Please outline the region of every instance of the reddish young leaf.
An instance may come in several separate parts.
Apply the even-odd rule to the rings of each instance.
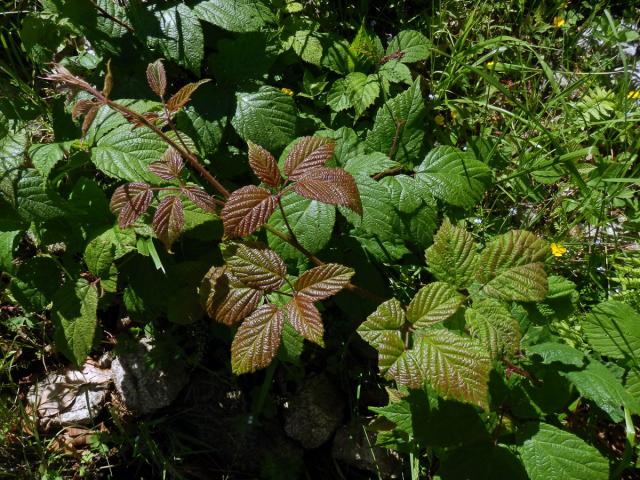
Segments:
[[[252,233],[265,223],[276,207],[276,197],[272,195],[266,189],[256,186],[250,185],[241,188],[233,192],[227,200],[225,205],[222,210],[221,215],[223,223],[225,237],[231,237],[246,236]]]
[[[165,244],[166,248],[170,250],[171,246],[180,234],[184,225],[184,215],[182,202],[178,195],[171,195],[163,199],[156,208],[152,224],[154,230],[162,242]]]
[[[231,357],[232,369],[235,374],[249,373],[264,368],[269,365],[275,356],[280,345],[284,319],[283,311],[271,304],[265,304],[259,308],[240,325],[231,346]]]
[[[295,295],[291,301],[286,305],[287,316],[289,321],[296,331],[305,338],[324,347],[323,334],[324,330],[320,313],[313,303],[313,300],[304,296]]]
[[[250,246],[243,244],[235,244],[226,247],[223,254],[227,265],[235,277],[245,285],[262,290],[271,291],[278,289],[284,283],[287,271],[286,265],[277,253],[259,244],[253,244]]]
[[[176,150],[171,147],[169,147],[160,160],[149,165],[149,170],[153,173],[166,180],[171,180],[178,177],[184,165],[181,155]]]
[[[163,63],[160,58],[154,62],[148,65],[146,72],[148,83],[153,92],[157,94],[159,97],[163,97],[165,93],[166,89],[166,75]]]
[[[85,137],[87,132],[96,116],[99,109],[98,104],[89,109],[86,114],[81,128],[83,138]]]
[[[215,212],[215,199],[210,195],[203,189],[199,187],[195,186],[186,186],[181,188],[182,193],[186,195],[193,203],[203,210],[207,212]]]
[[[331,263],[315,267],[307,271],[296,280],[294,287],[298,296],[304,296],[313,301],[325,299],[340,291],[344,286],[348,284],[354,272],[351,268],[338,264]]]
[[[295,144],[286,157],[284,169],[285,175],[291,180],[298,180],[313,169],[324,166],[326,162],[333,154],[335,147],[335,142],[331,139],[319,137],[312,137],[308,136],[303,138]]]
[[[107,69],[107,73],[106,73],[103,85],[102,94],[106,97],[108,98],[110,94],[113,87],[113,76],[111,70],[111,59],[109,59],[106,65]]]
[[[187,104],[190,100],[191,96],[201,85],[211,80],[206,79],[205,80],[201,80],[195,83],[191,83],[187,84],[181,88],[178,92],[171,97],[167,103],[167,108],[169,112],[174,113]]]
[[[269,186],[276,187],[279,185],[282,179],[275,158],[267,150],[260,146],[251,142],[248,142],[248,147],[249,163],[252,169],[258,178]]]
[[[201,283],[201,301],[208,315],[219,323],[230,325],[247,317],[259,304],[264,292],[245,286],[224,266],[211,268]]]
[[[79,116],[86,115],[91,109],[98,104],[92,99],[91,100],[87,99],[82,99],[77,102],[74,106],[72,110],[72,117],[75,121]]]
[[[147,211],[153,197],[153,192],[150,186],[142,182],[135,182],[119,186],[114,192],[111,199],[110,206],[111,211],[118,216],[118,220],[120,228],[125,228],[132,224],[138,218]]]
[[[329,168],[319,167],[309,172],[294,185],[295,192],[304,197],[325,203],[344,206],[349,208],[358,214],[362,214],[362,206],[359,193],[355,182],[352,176],[347,172],[339,168]]]

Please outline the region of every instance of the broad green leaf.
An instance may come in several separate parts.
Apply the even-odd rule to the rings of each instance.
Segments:
[[[549,480],[553,478],[572,480],[607,480],[609,476],[609,462],[601,455],[599,451],[575,435],[548,424],[541,423],[539,424],[532,424],[518,434],[521,441],[519,452],[528,475],[531,480]]]
[[[624,387],[626,391],[636,399],[636,401],[640,401],[640,371],[632,369],[626,374]]]
[[[282,340],[280,348],[277,355],[279,359],[297,365],[301,365],[300,358],[304,345],[304,339],[293,327],[290,323],[285,322],[282,332]]]
[[[294,193],[288,193],[280,199],[288,221],[298,240],[310,252],[315,253],[322,249],[330,240],[335,220],[335,207],[313,200],[306,199]],[[302,254],[292,246],[267,231],[269,245],[285,259],[296,259],[301,258]],[[284,234],[289,234],[281,213],[277,208],[267,223]]]
[[[437,211],[434,205],[426,204],[422,204],[417,210],[410,214],[399,214],[402,220],[405,228],[400,234],[405,240],[423,248],[431,243],[433,239],[433,234],[437,225]]]
[[[95,180],[84,177],[80,177],[76,182],[69,196],[69,205],[75,210],[74,215],[82,219],[83,224],[96,224],[109,225],[113,223],[113,215],[110,211],[109,207],[109,203],[102,188]]]
[[[13,253],[16,246],[17,240],[21,232],[19,229],[15,231],[4,231],[0,232],[0,270],[7,272],[12,272],[14,268],[12,261],[13,261]]]
[[[52,320],[56,329],[55,333],[56,345],[68,359],[77,365],[81,365],[91,350],[97,322],[97,313],[98,295],[96,287],[83,279],[78,279],[75,283],[67,282],[56,294],[53,300]]]
[[[63,160],[67,149],[67,145],[63,143],[51,143],[49,144],[38,144],[32,145],[29,149],[28,154],[34,167],[43,178],[47,179],[51,171],[55,166],[55,165]]]
[[[110,269],[115,259],[116,247],[114,240],[114,234],[112,228],[95,238],[88,243],[84,252],[84,260],[90,272],[97,277],[102,279],[109,276]]]
[[[467,309],[465,313],[466,320],[471,332],[472,336],[477,338],[495,360],[499,360],[505,356],[512,357],[519,352],[521,335],[519,323],[510,313],[504,304],[494,299],[486,299],[473,304],[473,308]]]
[[[394,363],[404,353],[404,343],[402,337],[401,329],[405,322],[405,314],[399,302],[395,298],[381,304],[357,329],[359,335],[368,343],[378,351],[379,358],[378,361],[380,372],[384,375]]]
[[[270,304],[265,304],[257,309],[254,313],[243,321],[235,335],[231,348],[231,359],[232,369],[235,374],[249,373],[268,366],[275,356],[280,345],[284,320],[284,315],[282,309]]]
[[[13,296],[23,309],[30,312],[39,312],[45,310],[53,298],[61,283],[61,271],[59,266],[53,258],[38,256],[29,259],[20,265],[15,275],[11,280],[10,286],[10,290]]]
[[[257,0],[206,0],[198,2],[194,7],[194,11],[197,17],[206,22],[212,23],[223,29],[235,32],[248,32],[257,31],[266,24],[274,22],[275,19],[271,11],[261,2]]]
[[[286,42],[286,47],[291,47],[298,56],[303,60],[316,66],[320,66],[323,55],[323,46],[321,40],[321,35],[308,30],[297,30]]]
[[[47,189],[45,181],[36,170],[31,168],[17,171],[17,179],[13,186],[13,190],[7,199],[17,211],[20,216],[25,220],[30,221],[38,221],[49,220],[63,216],[66,212],[61,208],[62,204],[61,200],[54,192]],[[0,193],[5,193],[1,189]]]
[[[338,79],[333,84],[327,95],[327,105],[335,112],[340,112],[351,107],[348,89],[348,85],[346,79]]]
[[[484,409],[488,409],[488,388],[489,376],[492,365],[491,359],[486,351],[474,341],[446,329],[440,328],[433,328],[421,332],[420,336],[414,337],[414,346],[410,352],[422,375],[423,379],[428,381],[441,396],[448,397],[479,406]],[[409,369],[414,367],[409,365]]]
[[[345,75],[354,70],[356,58],[355,57],[350,49],[350,45],[346,40],[329,35],[324,39],[324,54],[321,62],[323,67],[340,74]]]
[[[398,61],[405,63],[411,63],[427,59],[429,57],[432,46],[431,42],[420,32],[412,30],[402,30],[397,36],[392,39],[387,48],[386,55],[394,55],[399,49]]]
[[[344,165],[344,169],[353,175],[373,175],[391,169],[399,167],[400,164],[388,158],[384,153],[377,152],[366,154],[360,154],[349,157]],[[384,177],[387,178],[395,178],[393,177]]]
[[[385,81],[391,83],[403,83],[409,86],[413,83],[411,72],[407,66],[399,60],[392,60],[385,63],[379,68],[378,73],[384,82]]]
[[[136,29],[136,34],[153,49],[159,49],[162,55],[193,72],[199,76],[201,63],[204,56],[204,41],[202,29],[199,20],[189,7],[181,3],[166,8],[152,11],[146,10],[141,16],[133,15],[134,25]]]
[[[433,282],[420,289],[410,302],[406,313],[408,321],[412,323],[415,328],[426,328],[433,324],[444,321],[454,315],[460,307],[465,297],[458,293],[454,287],[444,282]]]
[[[108,132],[99,139],[91,151],[91,158],[96,167],[105,174],[111,177],[132,182],[139,181],[145,181],[151,183],[157,183],[159,178],[147,169],[151,163],[159,160],[166,150],[166,144],[151,130],[139,128],[135,129],[130,124],[124,124]]]
[[[346,89],[346,95],[350,105],[355,109],[356,117],[360,117],[365,111],[369,107],[373,104],[379,95],[380,91],[377,77],[374,75],[368,75],[358,72],[354,72],[347,75],[344,80]]]
[[[438,279],[463,288],[467,287],[472,281],[475,271],[477,260],[476,246],[470,233],[451,224],[449,220],[445,219],[435,236],[433,245],[425,251],[425,258],[428,270]]]
[[[93,146],[103,137],[108,133],[120,126],[128,124],[128,122],[121,114],[106,106],[101,106],[95,118],[87,132],[85,139],[89,145]],[[161,108],[161,104],[157,102],[144,100],[118,99],[117,102],[122,105],[127,107],[137,113],[144,113],[150,111],[155,111]],[[167,148],[165,144],[163,151]],[[135,130],[137,133],[139,130]]]
[[[476,277],[483,285],[483,291],[493,297],[506,301],[510,300],[530,302],[544,300],[548,290],[548,283],[543,263],[548,251],[546,242],[529,232],[522,230],[514,230],[497,237],[492,240],[481,253],[476,271]]]
[[[372,33],[367,30],[365,22],[362,22],[360,27],[355,37],[350,46],[350,50],[358,60],[362,67],[366,68],[378,64],[384,54],[384,50],[381,42],[375,33]]]
[[[584,320],[582,326],[588,341],[595,351],[602,355],[617,359],[629,358],[634,360],[636,366],[640,366],[640,314],[627,304],[616,300],[609,300],[596,306]]]
[[[243,140],[253,142],[271,151],[275,150],[290,143],[295,138],[296,118],[296,108],[292,98],[273,87],[263,86],[254,92],[236,92],[236,110],[231,122],[236,131]]]
[[[640,413],[640,402],[627,392],[617,378],[613,375],[609,369],[599,362],[591,360],[585,369],[577,371],[563,372],[561,374],[567,377],[576,387],[582,396],[592,401],[599,407],[606,412],[613,421],[617,423],[624,420],[623,406],[628,408],[631,412],[636,414]]]
[[[260,245],[233,244],[226,246],[223,252],[225,262],[230,269],[233,275],[242,283],[250,287],[268,291],[275,290],[279,288],[285,281],[287,271],[287,267],[281,258],[272,250]]]
[[[485,164],[478,160],[471,151],[464,152],[454,147],[448,146],[440,146],[431,150],[420,165],[415,169],[417,178],[430,192],[434,196],[452,205],[468,208],[480,201],[491,177],[491,171]]]
[[[421,150],[424,136],[424,123],[425,109],[424,102],[420,88],[420,77],[408,89],[384,103],[377,112],[373,126],[367,135],[366,144],[370,151],[377,151],[387,154],[390,158],[407,166],[413,166],[416,162]]]
[[[390,193],[393,204],[399,212],[407,214],[415,212],[423,203],[422,196],[418,190],[419,186],[414,178],[407,175],[402,174],[383,177],[379,182],[386,186]]]
[[[360,141],[357,135],[353,129],[346,127],[341,127],[336,130],[324,130],[316,132],[315,135],[330,138],[335,141],[334,156],[338,166],[345,168],[348,161],[351,157],[364,155],[365,149],[364,143]],[[354,174],[354,171],[348,172]]]
[[[556,362],[566,365],[581,367],[584,365],[585,355],[580,351],[564,343],[550,342],[546,342],[526,347],[526,353],[529,355],[537,355],[541,357],[544,364],[550,364]]]
[[[400,227],[400,219],[396,211],[393,206],[388,189],[385,186],[366,175],[358,174],[353,176],[360,195],[363,214],[360,216],[340,206],[340,211],[350,223],[359,229],[372,235],[383,241],[395,241]]]
[[[467,479],[480,480],[529,480],[522,464],[514,453],[505,446],[492,444],[487,441],[476,445],[466,445],[446,454],[437,472],[443,480]]]

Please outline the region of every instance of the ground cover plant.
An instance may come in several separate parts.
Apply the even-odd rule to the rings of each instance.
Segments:
[[[7,478],[233,478],[638,479],[638,420],[640,413],[640,168],[638,163],[640,104],[640,6],[632,2],[404,2],[197,0],[189,2],[126,0],[4,0],[0,20],[0,351],[0,473]]]

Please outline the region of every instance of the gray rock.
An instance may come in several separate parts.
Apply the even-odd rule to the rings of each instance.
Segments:
[[[149,354],[152,350],[151,342],[147,339],[143,339],[132,352],[126,352],[116,357],[112,362],[111,367],[112,376],[116,389],[125,408],[137,416],[147,414],[164,407],[170,404],[187,382],[188,376],[183,364],[178,362],[173,362],[168,365],[149,365]]]
[[[341,423],[344,410],[344,401],[340,392],[325,375],[320,375],[307,381],[291,401],[285,420],[285,431],[292,438],[300,442],[303,447],[307,449],[317,448],[328,440]]]
[[[376,440],[374,433],[366,431],[363,424],[357,421],[339,428],[335,435],[332,448],[332,457],[347,465],[374,473],[380,478],[389,479],[401,478],[402,468],[399,458],[395,456],[388,450],[375,446]]]
[[[29,391],[27,397],[30,407],[38,413],[40,426],[45,429],[55,426],[65,426],[79,424],[88,424],[98,415],[104,404],[111,382],[111,376],[109,370],[103,369],[89,361],[84,364],[81,369],[69,368],[62,371],[54,372],[32,386]]]

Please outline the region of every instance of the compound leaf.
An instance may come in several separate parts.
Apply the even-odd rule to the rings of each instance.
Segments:
[[[424,60],[429,57],[432,46],[431,42],[420,32],[412,30],[402,30],[397,36],[392,39],[387,48],[386,55],[397,55],[398,61],[405,63],[411,63]],[[399,50],[400,54],[397,53]]]

